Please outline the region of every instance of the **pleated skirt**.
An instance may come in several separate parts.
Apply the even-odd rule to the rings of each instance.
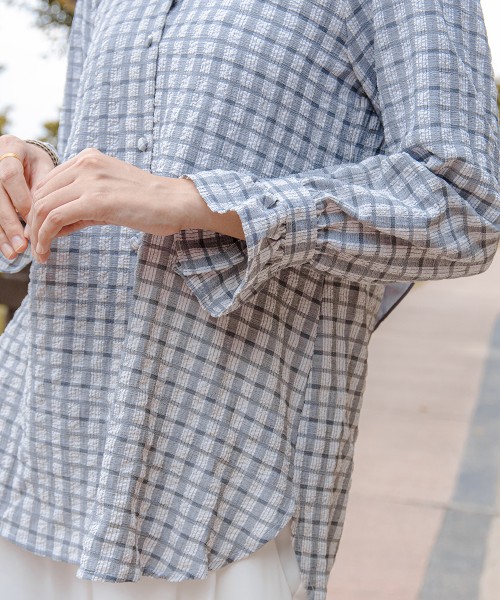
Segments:
[[[293,546],[290,523],[275,538],[247,557],[215,571],[211,571],[206,579],[176,582],[144,576],[137,582],[110,583],[81,580],[76,577],[77,566],[37,555],[0,536],[0,598],[10,598],[24,600],[255,600],[307,600],[307,595],[300,578],[300,573]]]

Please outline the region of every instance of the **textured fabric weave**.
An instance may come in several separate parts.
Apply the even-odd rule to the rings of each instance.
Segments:
[[[113,583],[76,578],[77,566],[34,554],[0,536],[0,597],[4,599],[35,600],[235,600],[307,600],[306,591],[300,582],[300,573],[294,550],[290,527],[289,523],[278,535],[249,556],[209,573],[206,579],[171,582],[164,579],[144,576],[137,582]]]
[[[353,465],[353,454],[366,375],[368,342],[380,318],[386,286],[395,283],[400,296],[413,281],[474,275],[489,267],[500,236],[499,151],[495,85],[479,0],[246,0],[79,0],[71,33],[68,70],[58,150],[63,162],[90,146],[161,176],[191,178],[213,211],[236,210],[242,219],[246,240],[194,228],[164,238],[114,226],[93,227],[54,241],[48,264],[32,264],[29,294],[0,340],[0,534],[34,553],[77,564],[79,578],[100,581],[137,581],[143,574],[175,581],[206,578],[208,572],[244,557],[275,537],[291,516],[294,546],[309,600],[325,600],[327,584],[342,532]],[[31,259],[28,252],[10,263],[2,259],[2,270],[17,271]]]

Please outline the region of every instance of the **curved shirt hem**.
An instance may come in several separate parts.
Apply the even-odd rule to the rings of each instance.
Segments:
[[[235,562],[246,558],[261,548],[270,541],[276,538],[279,533],[295,515],[297,504],[296,500],[292,498],[290,507],[280,520],[276,521],[277,525],[270,529],[272,533],[246,547],[238,553],[229,561],[223,557],[214,561],[211,568],[201,568],[192,576],[186,572],[181,573],[177,570],[173,571],[166,576],[153,569],[148,569],[147,564],[143,566],[131,566],[129,571],[124,576],[118,577],[109,575],[104,569],[97,570],[81,569],[81,563],[84,552],[81,543],[73,540],[75,532],[79,532],[77,527],[72,534],[63,537],[71,540],[58,549],[47,550],[47,546],[42,550],[40,544],[40,536],[38,535],[36,544],[31,544],[25,539],[20,539],[19,535],[12,535],[12,530],[9,526],[9,521],[2,518],[0,522],[0,536],[23,549],[38,556],[56,561],[74,565],[79,567],[76,573],[78,579],[91,581],[112,583],[137,582],[143,577],[151,577],[177,583],[184,581],[199,580],[205,580],[209,574]],[[36,514],[43,515],[43,503],[38,503],[39,509]],[[56,526],[53,521],[47,525],[47,531]],[[80,530],[82,539],[85,533]],[[302,572],[300,578],[304,581]]]

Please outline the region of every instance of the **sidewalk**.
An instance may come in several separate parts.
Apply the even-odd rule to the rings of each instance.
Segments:
[[[355,454],[354,474],[343,537],[329,583],[329,600],[500,600],[500,255],[500,251],[492,266],[482,275],[459,279],[419,283],[373,335],[370,345],[369,371]]]

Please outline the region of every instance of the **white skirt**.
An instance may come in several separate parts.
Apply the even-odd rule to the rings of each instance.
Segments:
[[[206,579],[176,582],[145,576],[137,582],[112,583],[83,580],[76,577],[77,566],[37,555],[0,536],[0,598],[18,598],[24,600],[235,600],[307,600],[307,595],[300,578],[300,573],[292,542],[290,523],[274,538],[249,556],[210,573]]]

